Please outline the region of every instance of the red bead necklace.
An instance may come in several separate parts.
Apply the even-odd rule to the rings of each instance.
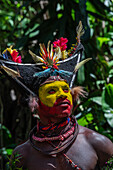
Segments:
[[[41,133],[40,132],[38,129],[38,132],[37,132],[36,127],[30,132],[30,136],[29,136],[32,147],[38,151],[42,152],[44,154],[48,155],[52,155],[60,153],[63,155],[71,166],[73,168],[77,170],[81,170],[82,169],[78,167],[64,152],[61,152],[64,150],[73,143],[77,136],[78,132],[78,124],[75,118],[76,117],[71,117],[69,121],[67,123],[67,127],[69,123],[70,120],[73,125],[68,131],[60,135],[53,137],[47,137],[43,135],[45,134],[39,134],[42,136],[40,137],[35,136],[36,133]],[[45,142],[47,142],[55,148],[49,151],[43,151],[34,144],[33,140],[39,142],[47,141]],[[61,145],[56,146],[51,142],[56,140],[59,141],[57,140],[64,141],[62,140],[67,139],[71,136],[70,135],[72,136],[73,134],[73,136],[69,141],[64,144],[66,145],[61,144]],[[61,125],[57,125],[57,127],[61,127],[66,125],[66,124],[67,119],[66,121],[62,122]],[[54,127],[55,127],[54,129],[56,128],[56,124]],[[52,128],[50,127],[49,127],[50,130]],[[39,129],[39,127],[37,128]],[[46,128],[48,129],[48,127]],[[45,131],[47,131],[46,129]]]

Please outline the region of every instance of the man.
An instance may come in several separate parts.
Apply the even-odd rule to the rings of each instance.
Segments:
[[[97,133],[87,128],[77,125],[77,123],[71,115],[72,108],[73,104],[73,97],[69,88],[69,85],[63,80],[56,81],[52,81],[52,77],[50,81],[45,82],[45,84],[41,85],[39,89],[39,99],[37,107],[38,109],[38,114],[40,118],[40,122],[37,123],[37,128],[31,132],[29,140],[23,144],[19,146],[14,150],[13,154],[20,154],[19,160],[17,163],[18,167],[28,168],[30,170],[41,170],[59,169],[57,170],[63,169],[67,170],[72,169],[93,170],[100,169],[104,166],[106,161],[113,155],[113,143],[109,139],[104,136]],[[63,139],[58,136],[66,136],[67,132],[69,135]],[[72,127],[75,127],[74,131],[71,133]],[[68,118],[70,119],[68,123],[65,123]],[[57,125],[60,128],[56,128]],[[54,138],[52,141],[52,136]]]
[[[66,51],[66,47],[67,39],[61,38],[53,43],[54,47],[54,51],[52,45],[49,51],[49,42],[47,50],[46,50],[45,46],[40,44],[41,54],[42,58],[36,55],[30,51],[31,54],[36,62],[39,62],[35,65],[24,65],[2,60],[1,61],[1,71],[9,76],[18,84],[25,90],[33,96],[29,103],[32,110],[36,109],[40,120],[37,120],[37,125],[32,129],[30,133],[29,138],[26,142],[21,145],[17,146],[14,150],[12,155],[10,165],[11,167],[27,169],[32,170],[53,170],[51,169],[61,170],[65,169],[66,170],[76,169],[87,170],[96,170],[100,169],[104,166],[106,161],[113,156],[113,143],[107,138],[87,128],[80,126],[77,122],[74,116],[72,116],[73,103],[79,96],[84,94],[83,90],[79,87],[73,88],[72,89],[76,73],[80,66],[86,62],[87,60],[80,62],[82,48],[80,44],[80,36],[83,31],[79,29],[77,37],[78,37],[78,45],[74,47],[71,51],[72,54],[70,58],[65,59],[67,55]],[[6,50],[3,54],[6,60],[9,51],[13,59],[14,55],[11,54],[14,52],[11,48]],[[75,63],[79,63],[74,67]]]

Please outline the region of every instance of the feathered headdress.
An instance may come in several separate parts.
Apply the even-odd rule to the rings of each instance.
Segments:
[[[80,42],[80,38],[81,36],[84,32],[83,27],[81,21],[80,21],[78,26],[77,29],[77,43],[73,45],[73,47],[68,51],[66,51],[68,39],[62,37],[51,44],[49,40],[49,43],[48,41],[47,50],[44,44],[39,44],[40,46],[40,56],[39,56],[35,54],[31,51],[29,49],[29,52],[36,63],[37,64],[22,64],[21,61],[21,56],[18,56],[18,54],[17,50],[13,49],[12,50],[12,46],[4,51],[1,57],[0,58],[0,64],[1,72],[5,74],[7,76],[12,79],[23,89],[29,94],[31,94],[34,96],[38,94],[38,89],[41,83],[42,83],[48,78],[52,76],[59,76],[67,81],[67,82],[70,86],[72,89],[76,74],[76,73],[81,66],[85,63],[91,59],[88,59],[81,61],[82,54],[83,48],[82,44]]]

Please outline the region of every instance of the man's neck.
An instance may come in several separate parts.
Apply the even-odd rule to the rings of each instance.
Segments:
[[[43,126],[54,125],[54,124],[58,124],[67,118],[67,117],[60,118],[56,117],[47,117],[40,115],[40,121]],[[39,122],[38,120],[37,124]]]
[[[45,125],[41,122],[38,122],[37,125],[37,131],[51,136],[51,135],[56,134],[56,135],[60,134],[62,130],[65,131],[65,129],[68,125],[71,119],[69,118],[71,117],[66,117],[61,120],[60,121],[60,122],[55,123],[51,123],[47,125]]]

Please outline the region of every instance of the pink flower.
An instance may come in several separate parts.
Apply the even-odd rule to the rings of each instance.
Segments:
[[[53,42],[53,46],[54,48],[59,47],[60,47],[61,51],[62,51],[66,50],[67,46],[67,44],[66,44],[68,41],[68,39],[66,38],[61,37],[61,38]]]
[[[11,52],[12,59],[14,62],[21,63],[22,62],[21,57],[22,56],[18,56],[19,53],[14,49],[12,53]]]

